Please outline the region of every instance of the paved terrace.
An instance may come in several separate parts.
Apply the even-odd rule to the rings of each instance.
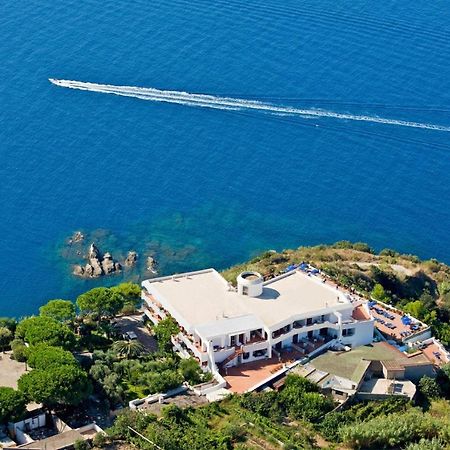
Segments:
[[[18,380],[25,371],[25,363],[18,362],[14,360],[10,359],[12,352],[7,352],[0,354],[0,386],[10,387],[16,389]]]
[[[377,301],[374,305],[370,306],[371,312],[375,320],[375,325],[378,330],[385,335],[394,339],[400,341],[416,333],[423,331],[426,327],[419,322],[415,322],[411,325],[404,325],[401,319],[404,313],[393,308],[389,308],[381,303]],[[414,330],[411,327],[415,325],[418,328]]]
[[[272,376],[277,372],[284,368],[286,364],[292,363],[302,356],[298,352],[292,351],[290,352],[282,351],[280,358],[270,358],[243,364],[239,366],[222,370],[222,374],[227,383],[227,388],[234,393],[243,393],[247,391]]]
[[[445,364],[450,362],[449,359],[446,354],[442,352],[441,348],[436,344],[434,342],[429,344],[424,348],[422,350],[423,354],[435,365],[437,366],[441,366]]]

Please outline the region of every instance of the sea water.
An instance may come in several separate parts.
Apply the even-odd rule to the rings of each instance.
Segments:
[[[147,276],[145,260],[150,254],[158,260],[161,275],[212,266],[220,269],[247,259],[261,251],[347,239],[365,241],[378,249],[386,247],[450,262],[450,134],[444,130],[450,126],[450,12],[445,2],[293,0],[143,1],[5,1],[0,6],[0,76],[0,315],[29,315],[50,298],[75,298],[81,292],[94,286]],[[50,84],[49,78],[195,94],[275,105],[283,110],[268,113],[244,108],[215,108],[69,89]],[[139,267],[116,277],[85,281],[71,276],[71,264],[83,261],[67,245],[67,237],[81,229],[88,237],[122,260],[129,249],[139,251]],[[398,125],[398,121],[430,125],[424,129]],[[317,116],[316,111],[330,111],[344,117]],[[376,121],[355,121],[354,116],[373,117]],[[308,111],[312,114],[291,115],[290,110]]]

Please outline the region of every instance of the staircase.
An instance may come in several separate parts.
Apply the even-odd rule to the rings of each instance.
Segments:
[[[235,351],[221,362],[219,365],[220,368],[225,368],[225,366],[236,358],[244,353],[243,348],[244,347],[239,347],[241,348],[235,348]]]

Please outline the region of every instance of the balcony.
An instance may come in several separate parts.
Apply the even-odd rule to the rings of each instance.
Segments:
[[[273,332],[272,333],[272,339],[276,339],[281,336],[288,334],[291,330],[290,324],[286,326]]]

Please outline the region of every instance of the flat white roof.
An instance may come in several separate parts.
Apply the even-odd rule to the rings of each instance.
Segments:
[[[310,276],[298,271],[293,271],[264,283],[264,290],[261,296],[254,298],[244,295],[239,295],[235,290],[231,289],[225,279],[213,268],[201,271],[147,280],[142,283],[173,316],[182,325],[190,331],[201,326],[208,328],[208,334],[213,332],[211,327],[219,325],[225,319],[247,316],[246,320],[250,325],[247,329],[252,328],[250,316],[255,318],[254,328],[260,328],[260,322],[270,328],[295,316],[306,317],[327,313],[327,311],[347,309],[349,304],[342,292],[338,291],[332,286],[322,283],[318,277]],[[225,325],[221,326],[224,330]]]
[[[207,324],[197,326],[196,330],[202,338],[209,339],[219,336],[237,334],[245,332],[251,329],[263,329],[264,325],[258,317],[252,314],[243,316],[230,318],[223,318],[217,321],[211,322]]]

